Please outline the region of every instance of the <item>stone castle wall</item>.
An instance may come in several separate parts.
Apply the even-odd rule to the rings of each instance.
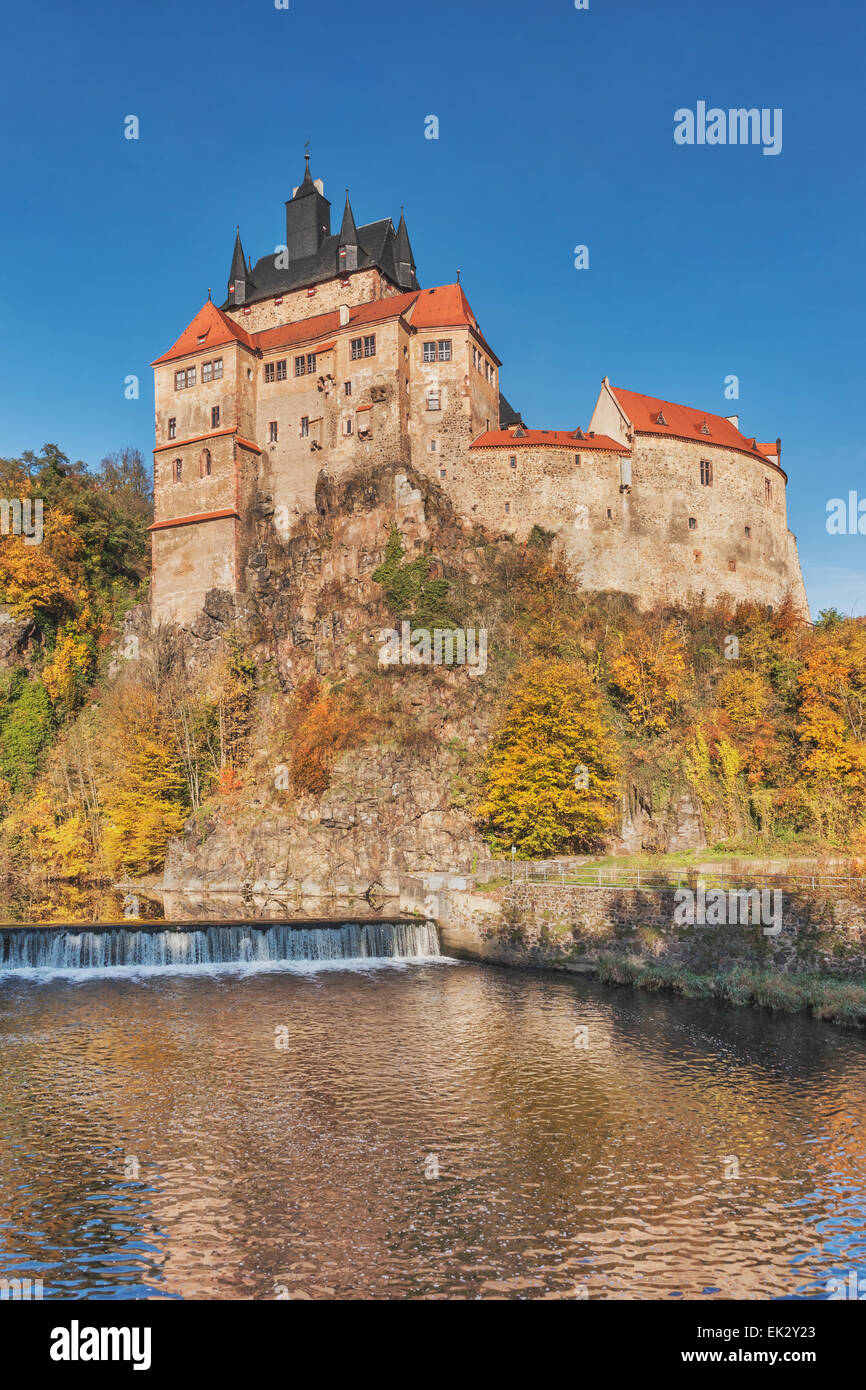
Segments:
[[[524,542],[536,525],[557,536],[587,589],[625,591],[646,607],[700,595],[779,604],[789,591],[804,618],[809,614],[794,538],[787,529],[785,473],[762,456],[708,442],[638,433],[629,443],[630,474],[622,472],[622,455],[577,437],[569,447],[542,446],[515,435],[505,444],[472,446],[485,432],[498,430],[498,368],[489,377],[478,367],[477,338],[467,325],[424,328],[397,317],[369,324],[341,325],[317,354],[314,372],[295,375],[295,358],[309,349],[300,343],[254,351],[236,342],[201,350],[156,367],[154,618],[190,622],[209,587],[243,588],[256,501],[266,496],[278,534],[284,542],[303,514],[314,509],[316,478],[373,464],[412,465],[446,490],[462,517]],[[231,313],[248,331],[297,321],[340,305],[386,298],[379,271],[365,271],[319,286],[311,299],[304,291]],[[169,530],[160,528],[167,520],[232,509],[238,516]],[[451,359],[424,361],[424,342],[450,339]],[[374,333],[376,355],[352,359],[350,340]],[[196,364],[197,384],[176,391],[175,371]],[[202,363],[222,360],[222,379],[203,382]],[[283,379],[265,382],[265,367],[285,362]],[[712,463],[712,485],[701,484],[701,460]],[[203,449],[211,453],[211,474],[202,469]],[[182,480],[176,481],[175,460],[182,460]],[[213,407],[219,407],[219,427],[212,424]],[[418,305],[423,325],[423,290]]]

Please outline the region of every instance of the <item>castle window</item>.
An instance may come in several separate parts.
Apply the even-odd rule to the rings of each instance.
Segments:
[[[712,486],[713,478],[712,463],[708,460],[701,460],[700,467],[700,479],[701,485],[708,486]]]
[[[697,529],[697,521],[695,517],[688,517],[688,527],[691,532]]]
[[[611,508],[607,508],[607,519],[612,519],[612,510]]]
[[[510,502],[506,500],[505,505],[505,511],[506,515],[511,513],[510,512]]]
[[[751,537],[751,528],[748,524],[745,527],[745,537],[750,540]]]
[[[278,441],[278,422],[274,421],[270,421],[268,426],[269,430],[269,442],[273,443]]]
[[[354,361],[363,357],[363,338],[356,338],[351,340],[350,346],[351,352],[351,357]]]
[[[168,421],[168,437],[170,440],[176,438],[176,417],[171,417]]]
[[[574,462],[575,466],[581,466],[581,455],[578,453],[574,455]]]
[[[427,392],[426,401],[426,406],[429,411],[437,411],[441,409],[440,400],[440,393],[438,389],[432,389]]]
[[[300,355],[295,357],[294,362],[294,373],[296,377],[306,374],[306,355]]]
[[[213,365],[211,361],[202,362],[202,384],[211,381],[212,377],[212,367]]]
[[[440,479],[447,479],[447,468],[440,468]]]
[[[346,396],[351,396],[352,392],[352,383],[350,379],[344,383],[344,391]]]
[[[211,412],[211,428],[214,429],[218,428],[220,423],[220,406],[213,406]]]
[[[175,391],[185,389],[186,383],[186,374],[185,370],[175,371]]]
[[[517,466],[517,461],[516,456],[510,456],[509,460],[510,468],[515,470]]]
[[[316,287],[311,287],[307,289],[307,297],[311,297],[315,296],[316,292]]]
[[[275,363],[266,363],[265,368],[264,377],[265,383],[273,383],[275,379]]]
[[[434,438],[429,441],[429,449],[431,453],[438,450],[438,440]]]
[[[283,302],[283,296],[275,297],[274,302],[275,305],[281,305]]]
[[[341,278],[341,287],[347,287],[350,285],[350,281],[348,277]]]
[[[175,483],[181,483],[182,479],[182,460],[177,458],[174,462],[174,479]]]
[[[436,341],[423,342],[423,362],[432,362],[436,360]]]
[[[375,355],[376,351],[376,342],[375,335],[364,335],[364,356],[369,357]]]
[[[737,564],[735,559],[728,559],[728,567],[729,571],[735,572],[736,570]]]
[[[765,478],[765,502],[769,504],[772,500],[772,483],[770,478]]]
[[[200,477],[207,477],[211,476],[211,472],[212,462],[210,450],[203,449],[200,456]]]
[[[307,353],[307,370],[308,374],[314,374],[316,367],[316,353]]]
[[[300,424],[300,437],[309,437],[309,417],[301,417]]]
[[[281,359],[276,362],[276,381],[283,381],[287,379],[287,359]]]
[[[344,420],[344,434],[349,437],[353,432],[353,425],[352,418],[349,417]]]
[[[222,379],[223,373],[223,361],[220,357],[213,360],[213,379],[216,380]]]

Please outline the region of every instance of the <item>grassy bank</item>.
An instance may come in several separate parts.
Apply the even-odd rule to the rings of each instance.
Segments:
[[[735,1005],[751,1005],[786,1013],[807,1012],[814,1018],[851,1027],[866,1028],[866,984],[807,973],[787,974],[741,969],[701,974],[679,967],[648,961],[632,956],[600,955],[596,961],[599,978],[605,983],[631,986],[652,991],[674,993],[690,999],[715,998]]]

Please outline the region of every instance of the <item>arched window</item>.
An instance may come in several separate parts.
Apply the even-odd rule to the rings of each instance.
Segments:
[[[179,458],[174,460],[174,479],[175,483],[180,483],[182,480],[182,460]]]
[[[210,477],[212,464],[210,451],[206,448],[201,451],[200,460],[200,477]]]

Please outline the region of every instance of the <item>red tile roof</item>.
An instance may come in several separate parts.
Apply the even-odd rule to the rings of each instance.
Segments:
[[[417,301],[409,318],[413,328],[418,330],[459,326],[467,326],[473,329],[484,345],[485,349],[499,366],[501,362],[483,337],[481,330],[460,284],[450,284],[417,292]]]
[[[253,333],[248,332],[208,300],[174,345],[151,364],[157,366],[198,351],[204,352],[234,340],[251,349],[265,352],[300,344],[309,345],[311,350],[325,351],[335,346],[332,336],[341,326],[338,311],[323,313],[302,320]],[[421,291],[410,291],[361,304],[351,308],[347,327],[360,329],[406,315],[413,328],[419,330],[460,326],[472,327],[492,359],[501,366],[499,359],[486,342],[460,285],[454,284]],[[314,343],[317,337],[327,337],[329,341],[320,345]],[[204,335],[205,343],[197,341]]]
[[[629,447],[601,434],[586,434],[581,438],[568,431],[524,430],[522,434],[515,434],[513,430],[499,430],[483,433],[471,444],[470,448],[499,447],[544,446],[570,449],[576,452],[613,451],[624,454],[630,454]]]
[[[662,435],[700,441],[710,445],[718,445],[754,455],[762,453],[764,446],[754,447],[755,441],[744,436],[730,420],[715,414],[611,386],[611,391],[637,433]],[[665,423],[660,423],[660,414]]]
[[[300,343],[309,343],[312,350],[324,350],[335,345],[331,340],[320,347],[311,340],[321,336],[329,336],[340,328],[339,311],[331,311],[296,322],[261,331],[252,336],[254,345],[265,351]],[[358,305],[350,309],[348,328],[360,328],[399,317],[410,307],[417,295],[416,291]]]
[[[208,300],[171,348],[150,365],[155,366],[182,356],[201,351],[209,351],[214,348],[237,340],[249,348],[253,347],[252,337],[214,304]],[[205,340],[202,344],[198,341],[203,335]]]

